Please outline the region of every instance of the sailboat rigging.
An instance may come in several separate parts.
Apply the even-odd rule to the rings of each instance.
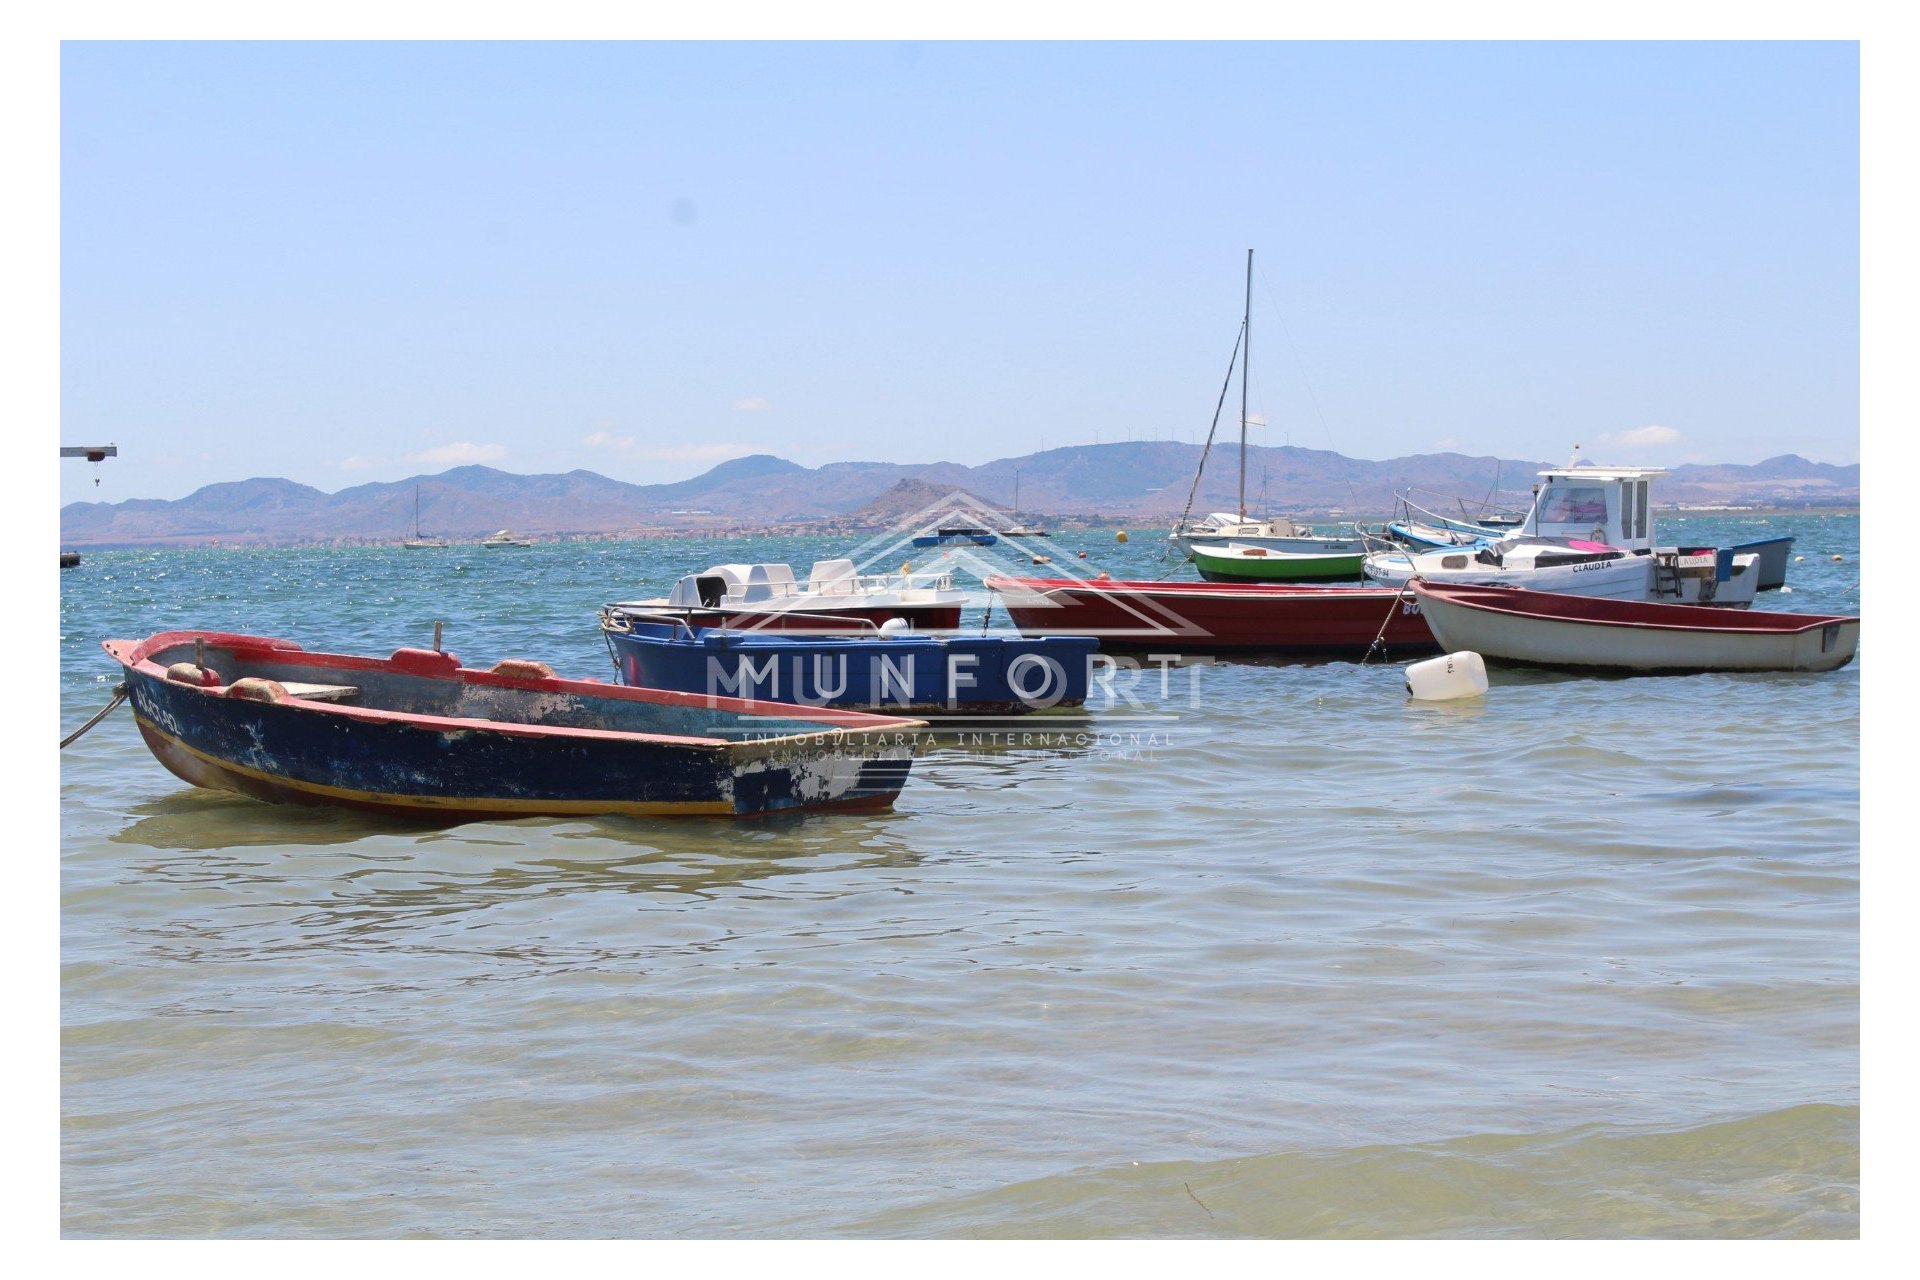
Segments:
[[[445,548],[450,545],[447,540],[439,538],[426,538],[421,535],[419,521],[420,487],[416,483],[414,509],[413,536],[403,541],[403,548],[408,549],[432,549]]]
[[[1346,555],[1365,551],[1364,544],[1358,537],[1320,537],[1312,529],[1284,518],[1248,519],[1246,497],[1251,301],[1253,251],[1248,249],[1242,325],[1219,402],[1185,510],[1168,539],[1187,558],[1192,559],[1196,548],[1223,551],[1229,547],[1256,548],[1283,555]],[[1188,522],[1218,424],[1219,411],[1229,388],[1236,360],[1241,374],[1241,399],[1237,513],[1216,512],[1197,522]]]

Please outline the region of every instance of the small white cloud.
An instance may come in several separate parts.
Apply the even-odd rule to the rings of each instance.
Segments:
[[[769,401],[763,397],[754,396],[740,399],[734,402],[733,407],[736,411],[749,412],[763,411],[769,408]]]
[[[426,450],[410,455],[409,461],[432,463],[451,463],[462,464],[495,461],[505,458],[508,452],[505,446],[497,444],[478,444],[462,441]]]
[[[1457,451],[1460,447],[1459,441],[1452,437],[1447,437],[1435,442],[1433,447],[1439,450],[1446,451]]]
[[[599,430],[582,439],[584,444],[596,448],[609,448],[618,451],[627,451],[632,449],[635,442],[631,436],[616,436],[606,430]]]
[[[343,460],[338,464],[340,469],[354,471],[368,469],[376,465],[376,460],[356,455]]]
[[[1680,439],[1680,433],[1673,428],[1656,425],[1649,425],[1602,437],[1603,443],[1637,447],[1664,447],[1676,444]]]

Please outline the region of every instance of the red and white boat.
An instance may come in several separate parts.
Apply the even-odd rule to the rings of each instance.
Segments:
[[[616,603],[608,607],[675,617],[694,627],[729,627],[768,630],[866,630],[898,618],[916,630],[957,630],[967,593],[954,588],[949,574],[920,573],[861,575],[849,558],[814,562],[806,582],[797,581],[791,566],[783,563],[723,564],[680,578],[666,598]]]
[[[1249,652],[1363,656],[1379,637],[1389,657],[1434,650],[1438,645],[1410,594],[1391,588],[992,577],[985,583],[997,596],[1024,635],[1093,635],[1103,648],[1188,653]]]
[[[1445,584],[1416,580],[1411,585],[1433,634],[1448,652],[1474,651],[1487,658],[1531,665],[1645,673],[1687,673],[1733,671],[1830,671],[1846,665],[1856,654],[1860,621],[1857,617],[1745,610],[1620,600],[1483,585]]]

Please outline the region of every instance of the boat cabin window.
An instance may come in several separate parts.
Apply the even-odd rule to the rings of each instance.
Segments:
[[[1590,526],[1606,524],[1608,512],[1605,490],[1598,486],[1550,486],[1543,503],[1540,518],[1541,524],[1578,524]]]
[[[1649,481],[1641,480],[1635,485],[1636,493],[1636,538],[1644,540],[1648,537],[1648,523]]]
[[[718,607],[725,598],[727,591],[727,579],[718,575],[701,575],[695,579],[699,599],[702,606],[710,608]]]

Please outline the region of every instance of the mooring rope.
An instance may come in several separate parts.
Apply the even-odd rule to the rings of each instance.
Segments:
[[[116,686],[113,699],[100,711],[74,732],[61,740],[60,746],[63,750],[96,725],[117,707],[128,695],[128,686],[124,682]]]
[[[1366,665],[1371,659],[1376,650],[1384,651],[1384,633],[1393,620],[1395,610],[1399,609],[1405,600],[1411,597],[1411,583],[1396,594],[1374,640],[1362,658],[1360,665]]]

